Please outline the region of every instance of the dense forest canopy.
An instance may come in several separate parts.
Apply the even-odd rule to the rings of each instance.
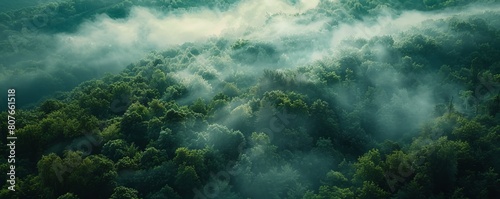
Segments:
[[[495,0],[433,0],[411,1],[381,0],[276,0],[218,0],[214,1],[184,0],[145,1],[141,0],[75,0],[41,1],[0,2],[0,90],[16,89],[16,192],[9,190],[10,182],[1,180],[0,198],[82,198],[152,198],[185,199],[191,198],[248,199],[413,198],[496,198],[500,196],[500,159],[500,3]],[[1,138],[0,169],[6,173],[10,170],[8,140]],[[7,118],[7,98],[1,97],[1,118]],[[8,123],[2,122],[0,127],[1,136],[8,135]]]

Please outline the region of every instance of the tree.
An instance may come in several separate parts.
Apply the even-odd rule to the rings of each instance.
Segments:
[[[455,137],[461,140],[466,141],[473,144],[476,143],[479,138],[485,135],[486,130],[485,127],[478,122],[476,121],[468,121],[468,120],[464,118],[460,118],[459,121],[459,126],[454,129],[452,133],[453,137]]]
[[[386,170],[386,171],[393,172],[399,172],[397,173],[406,172],[413,172],[411,166],[412,163],[410,158],[409,155],[408,155],[403,152],[399,150],[395,150],[397,151],[392,151],[392,153],[388,155],[387,155],[384,166],[385,166]]]
[[[120,123],[119,121],[115,121],[115,122],[104,128],[99,134],[100,138],[101,136],[103,140],[103,142],[107,142],[111,140],[114,140],[123,139],[123,134],[121,134],[120,129]]]
[[[153,199],[166,199],[164,198],[173,199],[181,199],[181,198],[174,189],[169,186],[170,185],[165,185],[161,190],[153,194],[148,198]]]
[[[206,144],[212,147],[220,152],[228,160],[237,158],[243,148],[242,148],[245,144],[245,139],[242,133],[238,131],[229,130],[227,127],[217,124],[213,124],[208,126],[207,131],[200,133],[200,136],[206,139]]]
[[[38,162],[39,174],[42,184],[52,189],[54,195],[60,195],[69,192],[74,193],[83,198],[108,198],[112,191],[115,185],[115,179],[117,175],[113,162],[101,155],[91,155],[83,158],[81,152],[66,151],[64,159],[54,154],[50,154],[44,157]]]
[[[354,163],[354,167],[357,169],[354,175],[354,179],[358,182],[366,183],[368,180],[371,184],[366,184],[367,188],[372,187],[372,184],[377,185],[381,185],[385,183],[384,172],[382,165],[382,161],[378,149],[372,149],[366,153],[362,156],[358,158],[358,162]]]
[[[163,116],[166,112],[165,104],[161,101],[157,99],[155,99],[148,103],[148,111],[154,116],[159,117]]]
[[[165,94],[168,98],[173,99],[178,99],[186,95],[188,92],[187,88],[184,85],[180,84],[174,84],[174,85],[167,87]]]
[[[39,109],[46,114],[48,114],[54,111],[61,109],[64,105],[63,103],[57,100],[51,99],[49,99],[45,101],[40,105]]]
[[[193,112],[198,113],[205,115],[207,114],[208,110],[206,105],[203,99],[199,98],[193,103],[194,104],[190,106],[190,108]]]
[[[328,172],[326,176],[326,180],[323,183],[327,185],[338,186],[336,187],[344,188],[348,187],[349,183],[349,180],[340,172],[331,170],[331,171]]]
[[[217,114],[214,114],[214,119],[222,118],[224,121],[218,123],[222,124],[226,126],[230,129],[236,129],[240,131],[244,134],[249,134],[254,128],[253,121],[254,123],[252,109],[250,103],[246,103],[238,106],[231,110],[232,106],[231,108],[227,107],[222,110],[217,111]]]
[[[336,133],[337,135],[340,130],[338,126],[338,120],[334,111],[330,107],[328,103],[324,100],[318,99],[312,103],[310,113],[314,123],[312,135],[316,138],[322,137],[325,138],[331,137],[334,138]]]
[[[63,161],[60,157],[55,154],[51,153],[50,155],[44,156],[38,161],[37,166],[40,179],[41,183],[46,187],[51,187],[51,192],[48,196],[60,195],[61,194],[66,193],[67,187],[61,182],[68,176],[67,170],[70,168]]]
[[[82,107],[89,111],[91,114],[96,116],[100,118],[107,116],[109,112],[112,97],[107,84],[100,80],[93,80],[95,81],[90,81],[83,84],[75,94],[74,98],[77,100],[79,107]]]
[[[292,129],[286,128],[281,131],[275,132],[274,135],[276,139],[273,139],[273,144],[277,146],[279,150],[300,151],[308,151],[308,149],[312,148],[313,143],[313,139],[308,133],[305,129]]]
[[[319,193],[315,194],[311,192],[306,193],[303,198],[304,199],[342,199],[355,198],[355,195],[353,191],[352,191],[348,188],[340,188],[336,186],[321,186],[319,189]]]
[[[173,186],[175,183],[175,174],[176,176],[178,166],[171,161],[166,161],[160,165],[152,168],[144,169],[133,171],[124,171],[118,176],[117,183],[122,186],[131,187],[137,190],[140,194],[140,196],[146,196],[150,193],[154,193],[161,189],[167,185]]]
[[[117,170],[119,171],[128,170],[135,170],[139,169],[139,161],[137,156],[132,158],[127,156],[126,156],[117,161],[115,165]]]
[[[173,157],[176,150],[178,146],[178,140],[177,136],[169,129],[167,128],[165,129],[159,133],[159,138],[155,141],[150,143],[151,145],[160,150],[165,150],[167,155]]]
[[[43,197],[48,198],[53,198],[54,196],[51,187],[44,186],[41,181],[40,176],[36,175],[31,175],[31,174],[27,176],[20,179],[17,179],[16,184],[16,191],[19,195],[17,196],[20,198],[25,198],[27,199]],[[23,168],[23,166],[19,166],[15,168]],[[3,197],[0,193],[0,198],[4,198]],[[6,188],[4,189],[12,192]],[[74,199],[78,199],[76,196]]]
[[[236,85],[232,83],[226,83],[224,86],[223,90],[222,88],[222,92],[225,96],[226,95],[231,98],[238,96],[240,92]]]
[[[438,193],[440,192],[447,193],[451,192],[456,183],[458,168],[457,162],[459,158],[468,156],[467,151],[469,150],[469,146],[467,142],[454,141],[450,141],[445,137],[440,137],[434,145],[432,150],[427,151],[428,153],[428,164],[425,164],[425,170],[427,174],[431,179],[433,184],[433,193]]]
[[[364,181],[362,187],[357,189],[356,191],[359,196],[359,198],[365,199],[376,198],[387,198],[390,194],[382,189],[378,185],[371,181]]]
[[[276,166],[281,162],[281,158],[279,156],[277,152],[277,147],[271,144],[269,136],[264,133],[259,133],[255,132],[250,136],[249,143],[251,147],[246,151],[245,155],[249,157],[252,161],[252,171],[256,171],[267,170],[272,168]]]
[[[79,197],[72,193],[67,193],[65,194],[60,196],[56,199],[79,199]]]
[[[180,166],[183,165],[188,166],[192,166],[198,169],[200,169],[204,167],[203,156],[203,151],[201,150],[191,150],[184,147],[179,147],[175,152],[175,156],[172,161],[177,164],[176,165]]]
[[[275,167],[269,170],[257,174],[250,179],[245,179],[242,183],[242,191],[247,195],[252,198],[297,198],[303,196],[305,192],[305,190],[300,181],[301,181],[299,173],[293,168],[289,165],[279,167]]]
[[[160,165],[161,163],[167,159],[165,153],[153,147],[148,147],[142,154],[140,159],[140,163],[142,168],[149,168]]]
[[[116,170],[112,161],[101,155],[91,155],[82,160],[81,164],[76,166],[68,177],[67,182],[69,186],[69,191],[70,191],[84,198],[108,198],[111,194],[113,189],[116,185],[115,180],[117,176]]]
[[[147,122],[147,134],[145,139],[149,141],[158,139],[164,125],[160,118],[156,117],[153,118]]]
[[[189,166],[181,165],[179,168],[175,177],[175,183],[176,189],[181,195],[190,197],[193,193],[192,189],[199,187],[201,184],[201,182],[195,170],[194,166]]]
[[[109,199],[139,199],[138,195],[138,191],[134,189],[122,186],[121,186],[114,188],[114,192]]]
[[[105,143],[102,148],[102,154],[114,161],[118,161],[120,159],[129,155],[131,155],[127,153],[128,144],[127,142],[121,139],[116,139],[118,140],[112,140]]]
[[[264,104],[267,102],[274,106],[278,108],[283,108],[289,112],[295,114],[307,114],[308,112],[308,106],[305,102],[306,98],[306,96],[294,92],[290,92],[286,93],[280,90],[275,90],[268,92],[264,93],[263,99],[261,103]]]
[[[152,77],[151,84],[153,88],[155,88],[161,93],[165,92],[165,90],[169,84],[168,80],[167,82],[167,77],[164,72],[159,69],[157,69],[153,72]]]
[[[169,109],[166,113],[164,117],[164,119],[166,122],[176,124],[174,123],[179,123],[185,120],[187,116],[187,113],[186,113],[181,110],[179,110]]]
[[[128,109],[125,113],[122,119],[121,123],[120,128],[124,135],[127,141],[136,143],[139,147],[143,147],[147,144],[146,135],[147,124],[146,122],[149,118],[149,112],[146,107],[139,103],[133,103]]]

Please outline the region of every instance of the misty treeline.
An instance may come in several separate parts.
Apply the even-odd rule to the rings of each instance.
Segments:
[[[57,34],[77,32],[80,25],[96,18],[104,16],[116,19],[124,19],[132,7],[139,6],[152,7],[170,14],[182,12],[199,6],[224,10],[236,0],[220,0],[206,1],[184,0],[161,0],[155,1],[133,0],[39,0],[26,2],[15,2],[20,6],[11,6],[12,2],[0,2],[2,6],[16,8],[26,6],[24,9],[4,10],[0,14],[0,69],[0,81],[2,89],[14,86],[31,91],[25,93],[19,100],[26,107],[36,105],[41,98],[62,91],[69,91],[80,83],[93,78],[102,77],[105,72],[115,73],[121,70],[123,66],[139,59],[144,53],[136,54],[129,59],[124,58],[112,60],[108,58],[104,60],[99,60],[92,49],[84,53],[89,48],[83,48],[77,52],[73,50],[68,52],[67,48],[73,48],[68,43],[67,39],[61,39]],[[112,58],[116,53],[105,54],[101,52],[94,52]],[[123,53],[134,54],[130,52]]]
[[[59,91],[68,91],[84,81],[101,77],[106,73],[116,73],[122,70],[124,66],[141,58],[150,50],[162,50],[169,46],[156,46],[161,41],[144,41],[140,44],[123,46],[123,42],[115,43],[108,41],[116,39],[108,36],[118,33],[108,31],[103,35],[88,33],[103,27],[85,27],[90,23],[97,21],[103,22],[104,29],[117,28],[109,26],[107,19],[115,19],[119,24],[122,20],[137,19],[136,23],[143,23],[150,20],[150,16],[129,17],[130,13],[144,13],[133,11],[138,7],[154,8],[156,15],[181,16],[186,13],[193,13],[208,9],[215,15],[235,7],[244,7],[226,15],[226,18],[234,17],[240,20],[252,21],[264,16],[285,13],[282,3],[286,3],[299,9],[295,13],[302,13],[308,10],[308,7],[302,9],[297,6],[306,2],[319,5],[305,16],[312,17],[307,20],[326,22],[333,28],[345,23],[352,23],[369,18],[375,19],[380,13],[397,15],[409,10],[432,11],[478,2],[486,5],[496,2],[496,0],[477,0],[473,1],[457,0],[391,1],[383,0],[362,1],[346,0],[339,1],[329,0],[313,0],[309,1],[283,0],[268,2],[255,1],[249,4],[249,1],[223,0],[202,1],[198,0],[157,0],[153,1],[135,0],[45,0],[9,2],[2,0],[0,12],[0,88],[5,89],[14,86],[31,92],[25,92],[19,100],[26,107],[36,106],[44,97],[53,95]],[[176,37],[197,37],[191,34],[184,35],[178,30],[181,23],[190,23],[188,19],[175,24],[162,23],[164,27],[159,33],[164,35],[163,39],[184,42],[191,40]],[[208,24],[208,27],[190,29],[208,37],[219,33],[211,31],[220,25],[214,23],[222,18],[209,18],[209,23],[205,22],[197,25]],[[73,36],[83,36],[93,40],[74,40]],[[145,30],[160,24],[149,24]],[[248,12],[246,16],[242,16],[238,11]],[[178,33],[176,34],[163,34],[167,31]],[[85,42],[88,46],[83,46],[77,42]],[[262,5],[266,10],[255,9]],[[116,31],[126,32],[123,28]],[[172,31],[169,27],[176,27]]]
[[[281,198],[316,199],[343,198],[494,198],[500,195],[499,169],[500,131],[500,16],[496,2],[479,1],[487,4],[471,4],[467,1],[342,1],[325,0],[303,10],[264,13],[264,22],[258,28],[242,31],[234,30],[201,40],[191,41],[150,51],[140,59],[112,74],[93,74],[81,63],[40,75],[32,74],[54,84],[51,90],[73,89],[56,95],[41,92],[37,97],[52,96],[16,113],[16,157],[17,192],[9,192],[4,181],[0,198],[164,198],[173,199],[208,198],[229,199],[252,198],[276,199]],[[74,7],[72,13],[84,13],[80,4],[95,9],[84,16],[103,12],[114,18],[127,18],[127,10],[115,16],[99,1],[66,1]],[[140,5],[144,6],[177,5],[182,8],[203,5],[205,1],[159,1],[146,5],[145,1],[119,1],[125,6]],[[39,65],[58,69],[43,59],[39,64],[19,63],[19,68],[2,66],[17,74],[16,70],[44,71]],[[228,2],[218,9],[241,9],[243,3]],[[70,32],[57,24],[39,31]],[[74,88],[64,84],[67,80],[73,84],[96,76],[100,78],[83,82]],[[19,52],[4,55],[15,62]],[[6,171],[8,165],[3,155],[0,168]],[[302,1],[287,1],[286,5],[303,5]],[[5,155],[8,149],[3,138],[0,144]],[[135,10],[137,16],[149,16],[142,10]],[[0,127],[3,136],[7,126],[3,122]],[[96,22],[115,25],[107,19]],[[56,47],[41,47],[51,49],[67,49]],[[56,79],[61,76],[75,79]]]

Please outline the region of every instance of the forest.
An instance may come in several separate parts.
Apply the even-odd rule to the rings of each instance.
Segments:
[[[0,114],[0,151],[0,170],[7,175],[15,164],[15,191],[11,190],[9,180],[0,180],[0,198],[39,199],[235,199],[440,198],[500,198],[500,0],[275,0],[152,0],[47,0],[10,2],[0,1]],[[11,142],[7,138],[12,125],[6,120],[15,116],[15,163],[10,162]],[[7,92],[10,88],[16,91],[16,114],[8,112]]]

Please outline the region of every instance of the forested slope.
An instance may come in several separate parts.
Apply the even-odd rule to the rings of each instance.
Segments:
[[[274,4],[226,1],[215,4],[192,1],[165,1],[167,8],[141,1],[116,1],[121,14],[115,14],[97,3],[99,13],[106,13],[112,17],[89,19],[80,26],[56,24],[41,28],[35,37],[73,38],[75,42],[96,39],[89,31],[109,31],[104,24],[120,31],[114,32],[117,40],[96,41],[96,50],[82,53],[85,61],[72,61],[77,53],[49,59],[38,57],[30,70],[45,71],[39,65],[52,69],[48,73],[32,72],[33,76],[54,85],[47,90],[71,90],[52,95],[47,91],[32,96],[51,96],[23,109],[16,111],[16,163],[17,191],[11,193],[3,180],[0,198],[209,198],[228,199],[247,198],[264,199],[291,198],[314,199],[345,198],[495,198],[500,196],[499,170],[500,136],[500,7],[496,1],[325,1],[312,5],[299,1],[285,1]],[[122,27],[129,27],[132,32],[145,27],[134,24],[138,20],[153,20],[150,25],[174,24],[169,17],[184,23],[221,20],[210,29],[238,22],[237,26],[207,36],[191,35],[196,41],[178,37],[182,43],[160,36],[158,40],[138,39],[137,43],[121,40]],[[26,47],[1,55],[12,62],[3,62],[9,76],[31,67],[17,58],[24,50],[35,55],[37,51]],[[141,56],[140,60],[107,70],[91,71],[103,65],[123,62],[86,62],[102,52],[126,60]],[[3,155],[0,166],[2,171],[9,169]],[[12,24],[3,24],[5,29],[15,29],[15,20],[9,20]],[[8,154],[6,139],[0,145],[4,154]],[[72,67],[54,67],[54,63],[70,63]],[[266,6],[280,6],[277,12],[269,12]],[[156,37],[155,28],[151,27],[147,38]],[[77,12],[77,1],[66,1]],[[175,16],[152,14],[158,12],[173,12]],[[63,50],[71,48],[47,46],[42,48]],[[1,122],[0,130],[4,136],[7,126]],[[143,49],[147,54],[121,48]],[[168,35],[176,29],[167,29],[160,35]],[[89,1],[81,1],[82,5],[94,5]],[[247,11],[255,20],[244,17]],[[82,15],[96,16],[94,11]],[[1,16],[19,13],[14,11]],[[92,47],[82,43],[80,47]]]

